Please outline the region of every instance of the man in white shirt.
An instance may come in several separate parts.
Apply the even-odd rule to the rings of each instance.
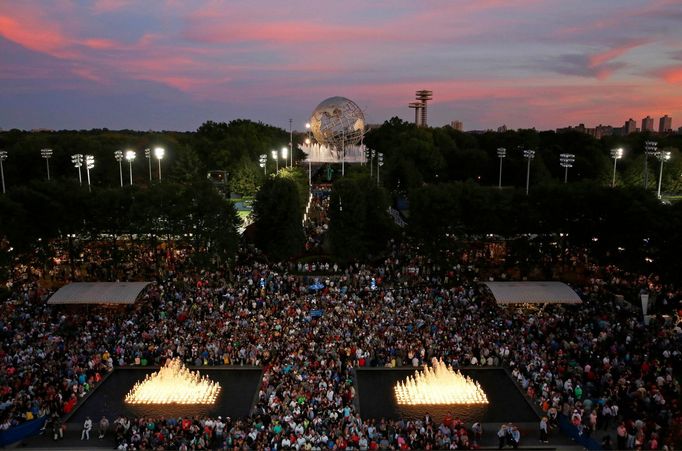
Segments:
[[[92,427],[92,420],[88,417],[86,417],[86,419],[83,425],[82,435],[81,436],[81,440],[87,439],[88,441],[90,438],[89,434]]]

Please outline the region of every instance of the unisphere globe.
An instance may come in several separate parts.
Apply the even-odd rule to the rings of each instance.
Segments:
[[[361,110],[356,103],[344,97],[335,96],[337,97],[331,97],[321,102],[314,110],[310,121],[311,129],[314,137],[318,142],[336,150],[341,151],[345,146],[356,145],[361,141],[364,132],[365,124],[364,116]]]

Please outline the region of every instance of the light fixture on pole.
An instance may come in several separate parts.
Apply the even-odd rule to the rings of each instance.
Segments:
[[[610,152],[611,158],[615,159],[614,160],[613,174],[612,179],[612,183],[611,187],[615,187],[616,168],[617,160],[622,158],[623,156],[623,150],[622,148],[618,148],[616,149],[612,149]]]
[[[82,154],[75,154],[71,156],[71,160],[75,167],[78,169],[79,183],[82,187],[82,183],[81,166],[82,166],[84,161],[83,156]]]
[[[309,186],[312,186],[311,171],[311,162],[310,147],[311,143],[310,134],[311,124],[307,121],[305,125],[306,131],[306,137],[305,142],[306,146],[309,151],[308,159],[309,171]]]
[[[527,149],[523,151],[524,158],[527,158],[527,167],[526,188],[526,195],[530,194],[529,193],[529,189],[530,171],[531,160],[535,157],[535,152],[536,151]]]
[[[292,124],[292,120],[290,117],[289,121],[290,127],[290,139],[289,143],[290,155],[290,167],[293,168],[293,139]],[[286,162],[286,156],[285,158],[285,164]]]
[[[50,171],[49,160],[53,154],[53,150],[51,149],[45,148],[47,149],[41,149],[41,157],[45,159],[46,160],[47,176],[47,180],[50,181]]]
[[[161,160],[164,158],[165,154],[165,148],[161,147],[155,147],[154,150],[154,155],[155,157],[158,161],[158,173],[159,181],[163,180],[162,179],[161,164]]]
[[[281,156],[284,161],[285,165],[285,169],[287,167],[287,163],[288,153],[289,149],[286,147],[282,147],[281,152]]]
[[[150,148],[146,148],[144,152],[145,153],[145,157],[148,161],[149,175],[149,180],[150,182],[152,181],[152,177],[151,158],[151,150]]]
[[[0,150],[0,176],[2,183],[2,190],[3,194],[6,193],[4,174],[4,170],[3,161],[7,159],[8,155],[8,151]]]
[[[377,186],[381,185],[380,184],[380,167],[384,165],[384,158],[383,153],[377,153]]]
[[[560,155],[560,165],[565,168],[564,179],[564,183],[567,183],[567,179],[568,169],[573,167],[573,163],[575,162],[575,155],[573,154],[567,153],[563,153],[561,154]]]
[[[129,165],[130,185],[133,185],[133,180],[132,163],[133,161],[136,157],[136,152],[132,150],[127,150],[125,153],[125,158],[129,163]]]
[[[267,159],[267,155],[265,154],[261,154],[259,157],[259,165],[264,171],[264,175],[267,175],[266,166]]]
[[[499,171],[498,184],[498,188],[501,188],[502,184],[501,185],[502,179],[502,163],[504,158],[506,158],[506,148],[501,147],[497,149],[497,155],[500,161],[499,162]]]
[[[276,175],[279,171],[278,154],[279,153],[275,150],[273,150],[271,151],[271,155],[272,159],[276,162]]]
[[[95,161],[94,156],[90,155],[85,155],[85,163],[87,178],[88,188],[89,192],[91,191],[90,170],[94,168]]]
[[[311,157],[309,154],[308,158],[309,174],[309,186],[312,186],[311,175]],[[311,140],[307,137],[305,140],[305,143],[308,149],[310,149]],[[307,124],[305,125],[309,127],[309,124]]]
[[[661,187],[662,179],[663,163],[671,158],[671,151],[659,151],[655,154],[660,163],[660,167],[658,185],[657,195],[658,199],[661,199]]]
[[[648,188],[648,156],[655,156],[657,152],[657,148],[658,144],[656,141],[645,141],[644,166],[644,177],[643,175],[644,183],[644,189],[647,190]]]
[[[114,151],[114,155],[116,160],[119,164],[120,185],[122,187],[123,187],[123,183],[122,168],[123,152],[120,150]]]

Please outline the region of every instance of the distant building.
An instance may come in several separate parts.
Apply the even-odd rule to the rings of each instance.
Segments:
[[[461,121],[455,120],[450,123],[450,126],[454,129],[459,131],[463,131],[463,124]]]
[[[641,131],[644,132],[653,132],[654,130],[654,119],[647,115],[648,116],[642,119]]]
[[[508,129],[507,129],[506,125],[503,125],[497,128],[497,130],[498,133],[503,133],[507,132]]]
[[[672,130],[672,118],[667,115],[664,116],[659,119],[659,133],[664,133],[673,131]]]
[[[630,118],[629,120],[625,122],[623,129],[624,134],[626,135],[637,132],[636,122],[634,119]]]
[[[601,125],[596,126],[594,130],[596,130],[594,134],[595,138],[600,139],[605,136],[610,136],[614,135],[614,129],[612,126],[608,125],[604,125],[600,124]]]
[[[621,128],[615,128],[609,125],[603,125],[601,124],[593,128],[586,127],[583,123],[576,126],[570,126],[556,129],[556,133],[560,133],[577,132],[586,134],[595,137],[596,139],[600,139],[605,136],[609,136],[616,135],[620,133]]]

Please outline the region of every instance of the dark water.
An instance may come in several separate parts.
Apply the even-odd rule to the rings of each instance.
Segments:
[[[415,369],[356,369],[356,375],[359,407],[362,418],[422,418],[427,412],[437,421],[441,421],[446,414],[451,413],[454,418],[458,416],[468,423],[476,421],[485,422],[534,422],[539,420],[538,416],[503,369],[495,368],[477,369],[461,369],[462,373],[479,382],[490,403],[486,406],[473,405],[465,406],[428,405],[424,406],[398,406],[394,399],[393,386],[398,382],[415,373]]]
[[[144,405],[132,406],[124,403],[124,397],[136,382],[143,379],[149,373],[158,371],[151,369],[118,369],[104,382],[97,389],[73,415],[69,421],[82,423],[87,415],[96,422],[105,414],[111,421],[118,415],[166,417],[171,416],[200,416],[198,415],[241,417],[248,416],[256,394],[263,372],[259,369],[212,369],[198,368],[200,374],[208,376],[211,380],[219,382],[222,388],[214,405],[170,405],[156,406]]]

